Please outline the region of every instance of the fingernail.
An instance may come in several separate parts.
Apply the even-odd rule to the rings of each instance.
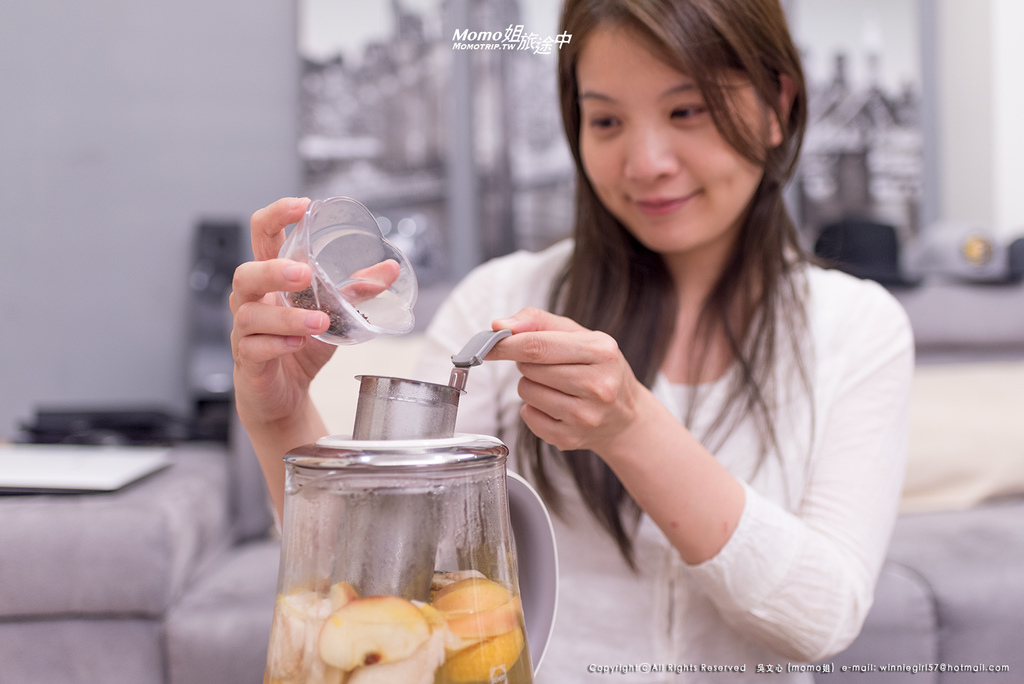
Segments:
[[[286,347],[294,348],[298,348],[302,346],[305,342],[305,338],[298,336],[289,336],[285,338]]]
[[[310,312],[305,315],[303,321],[307,328],[315,331],[319,331],[326,327],[327,322],[325,313],[319,312]]]
[[[298,281],[302,279],[306,268],[304,265],[296,263],[288,265],[284,268],[283,273],[284,277],[288,280],[294,281]]]

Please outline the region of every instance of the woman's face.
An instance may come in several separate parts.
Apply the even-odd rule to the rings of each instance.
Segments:
[[[642,42],[619,28],[598,28],[588,40],[578,59],[577,75],[581,113],[580,146],[584,170],[600,200],[642,244],[664,256],[670,267],[700,259],[706,266],[723,267],[747,208],[764,172],[728,145],[719,133],[693,80],[656,58]],[[779,130],[747,80],[737,76],[729,85],[739,119],[755,130],[762,130],[767,144],[778,144]]]

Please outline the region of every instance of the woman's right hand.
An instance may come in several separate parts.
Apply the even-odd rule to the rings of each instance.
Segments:
[[[235,271],[230,302],[233,319],[231,342],[234,361],[234,382],[237,411],[247,430],[292,418],[307,402],[310,381],[331,356],[336,348],[309,336],[326,332],[330,318],[323,312],[282,306],[276,293],[280,291],[300,291],[310,286],[313,273],[308,265],[276,257],[285,239],[285,228],[301,219],[310,200],[285,197],[255,212],[251,219],[251,238],[255,260],[243,264]]]

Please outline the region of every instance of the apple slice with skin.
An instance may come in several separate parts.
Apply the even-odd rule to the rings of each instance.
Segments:
[[[322,597],[316,590],[296,590],[278,595],[272,627],[270,667],[273,676],[285,679],[299,675],[305,669],[310,682],[335,682],[340,676],[336,676],[316,660],[315,650],[319,633],[328,615],[358,597],[354,588],[347,582],[337,582],[329,588],[327,598]],[[323,670],[323,677],[313,670]]]
[[[508,633],[518,627],[522,610],[520,600],[505,586],[485,578],[473,577],[445,586],[437,594],[432,605],[445,616],[449,630],[460,641],[448,647],[450,651],[468,647],[482,640]]]
[[[360,666],[397,661],[411,656],[430,636],[431,630],[422,612],[408,600],[393,596],[371,596],[353,600],[331,614],[324,623],[319,635],[318,647],[321,659],[329,665],[348,671]]]

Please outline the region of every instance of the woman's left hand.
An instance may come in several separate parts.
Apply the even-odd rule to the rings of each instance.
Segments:
[[[743,512],[745,497],[743,487],[636,378],[614,339],[604,333],[588,330],[569,319],[535,309],[524,309],[511,318],[493,321],[493,329],[510,328],[514,334],[500,341],[485,358],[514,360],[523,376],[517,390],[525,403],[521,414],[528,427],[540,438],[562,450],[587,449],[596,453],[609,465],[637,503],[663,531],[687,564],[702,563],[717,554],[732,534]]]
[[[493,329],[511,329],[514,334],[498,343],[487,356],[488,360],[514,360],[522,376],[517,390],[525,405],[520,413],[526,424],[538,437],[562,450],[588,449],[600,454],[615,450],[627,440],[628,429],[636,423],[640,403],[647,390],[637,379],[614,339],[608,334],[587,329],[570,319],[533,308],[526,308],[511,318],[494,320]]]

